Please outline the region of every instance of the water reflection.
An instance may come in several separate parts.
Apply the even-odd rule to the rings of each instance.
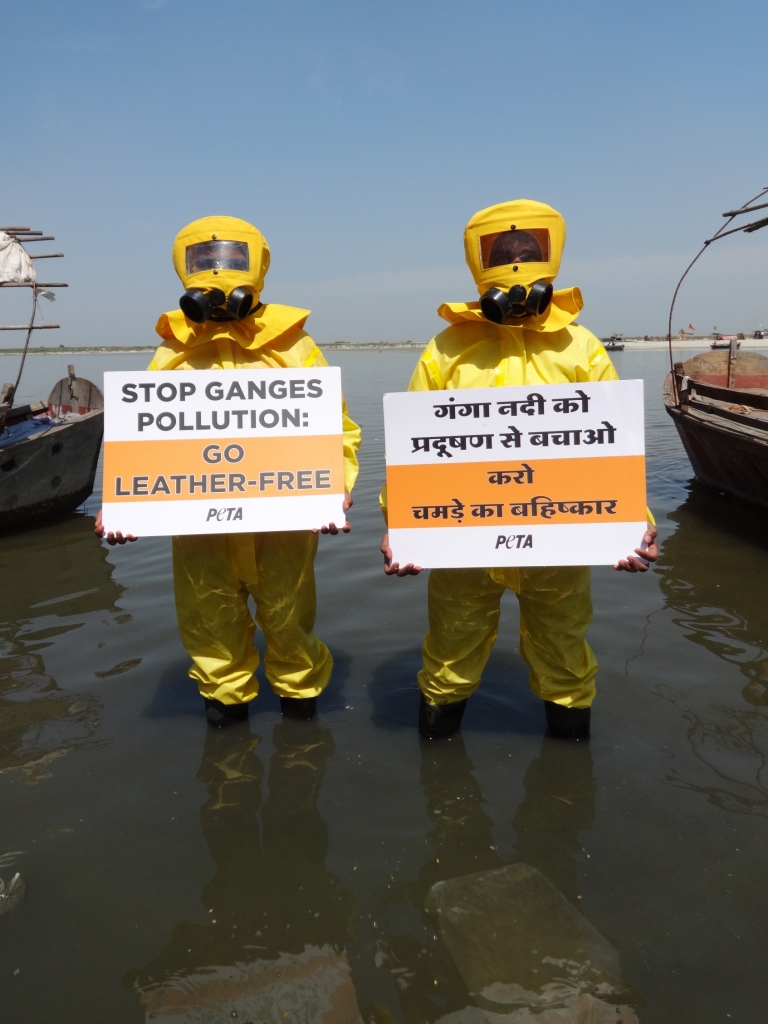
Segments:
[[[7,535],[0,540],[0,569],[5,584],[0,590],[0,774],[10,773],[32,783],[48,776],[50,763],[74,747],[87,742],[96,729],[99,700],[95,695],[65,690],[46,666],[46,651],[61,643],[69,632],[81,630],[98,613],[108,612],[115,622],[130,620],[115,605],[125,589],[112,579],[112,566],[108,563],[106,549],[93,542],[92,520],[75,515],[59,523],[23,533]],[[74,676],[93,673],[85,666],[76,666]]]
[[[572,904],[577,905],[580,896],[577,878],[577,858],[583,853],[582,836],[593,826],[597,783],[594,777],[592,755],[588,744],[566,742],[544,736],[539,754],[528,766],[524,779],[525,797],[518,807],[513,822],[516,835],[517,859],[539,869]]]
[[[544,1020],[535,1014],[551,1014],[551,1021],[576,1021],[591,1013],[596,1021],[636,1021],[630,1008],[613,1004],[610,993],[619,994],[617,954],[578,912],[577,862],[583,851],[582,840],[594,822],[596,785],[589,746],[544,738],[538,754],[529,765],[524,778],[525,795],[512,819],[517,838],[516,858],[509,865],[496,849],[493,824],[473,765],[460,734],[441,744],[422,741],[420,775],[430,827],[426,837],[429,853],[414,883],[394,889],[385,901],[397,911],[376,948],[377,965],[393,977],[387,1001],[370,1008],[370,1019],[385,1024],[393,1020],[459,1022]],[[445,884],[453,893],[474,892],[466,907],[455,911],[456,920],[446,933],[446,921],[437,908]],[[518,903],[515,889],[521,874],[532,881],[539,910]],[[472,918],[472,900],[484,900],[495,886],[500,898]],[[492,1005],[476,993],[493,990],[499,1002]]]
[[[176,927],[169,942],[157,958],[126,980],[139,990],[147,1019],[160,1017],[165,1021],[246,1021],[273,1022],[289,1020],[359,1024],[360,1019],[345,950],[352,910],[351,896],[326,869],[327,827],[316,805],[327,759],[335,752],[331,733],[316,721],[308,723],[284,721],[274,727],[266,800],[262,801],[263,768],[257,750],[260,740],[246,728],[207,732],[198,777],[209,794],[201,812],[201,828],[216,868],[216,875],[201,893],[207,920],[206,924],[182,923]]]
[[[415,880],[386,888],[383,901],[388,910],[384,934],[376,943],[375,961],[378,968],[391,977],[381,990],[382,1002],[365,1009],[364,1016],[379,1024],[388,1024],[392,1021],[434,1021],[452,1009],[464,1006],[470,997],[459,971],[440,937],[436,920],[426,909],[427,895],[436,882],[459,875],[499,866],[502,862],[495,848],[493,837],[493,823],[486,810],[484,797],[474,773],[474,768],[460,733],[442,742],[420,741],[420,779],[430,824],[425,840],[429,853]]]
[[[768,773],[766,763],[768,717],[763,709],[768,705],[768,606],[764,599],[764,582],[768,564],[768,549],[764,514],[738,502],[727,500],[702,487],[695,485],[686,501],[668,517],[679,526],[665,543],[659,583],[676,622],[687,640],[702,647],[723,662],[735,667],[746,682],[740,691],[744,704],[734,700],[735,694],[719,686],[717,703],[705,705],[697,696],[666,685],[656,691],[680,708],[687,722],[687,735],[693,752],[708,770],[709,782],[674,778],[676,784],[704,794],[714,805],[733,812],[768,815]],[[723,543],[724,535],[729,536],[730,543]]]
[[[447,880],[431,887],[426,904],[438,919],[441,935],[463,982],[464,993],[455,988],[438,1024],[522,1024],[535,1021],[553,1024],[576,1024],[581,1021],[637,1023],[633,1009],[621,1003],[624,987],[620,979],[617,952],[578,911],[577,859],[583,850],[581,840],[594,821],[596,784],[589,745],[543,738],[538,756],[530,763],[524,778],[525,795],[512,820],[517,835],[516,860],[504,866],[492,843],[491,824],[482,808],[482,796],[466,759],[467,772],[458,804],[451,800],[441,808],[433,796],[432,807],[449,818],[447,829],[443,824],[434,828],[445,854]],[[440,772],[430,773],[429,761],[423,779],[428,800],[440,787]],[[466,829],[472,830],[473,840],[468,843]]]

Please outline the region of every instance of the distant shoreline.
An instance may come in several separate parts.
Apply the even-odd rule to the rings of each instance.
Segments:
[[[114,346],[37,347],[28,349],[28,356],[43,355],[72,355],[137,354],[155,353],[157,345],[124,347]],[[417,352],[425,348],[426,342],[373,342],[363,343],[336,342],[318,345],[321,350],[338,351],[372,351],[408,350]],[[641,351],[666,350],[668,346],[667,339],[658,337],[640,338],[625,337],[621,340],[626,344],[625,351]],[[712,343],[711,335],[703,337],[692,337],[679,341],[673,338],[672,347],[676,350],[709,349]],[[768,349],[768,339],[756,339],[748,338],[741,341],[740,345],[741,349]],[[0,349],[0,356],[20,356],[23,350],[19,348]]]
[[[27,354],[31,355],[124,354],[154,353],[157,349],[156,345],[149,346],[101,346],[41,347],[29,348]],[[427,342],[362,343],[334,342],[336,343],[319,344],[320,349],[343,350],[401,349],[414,350],[421,350]],[[22,355],[23,348],[0,348],[0,355]]]

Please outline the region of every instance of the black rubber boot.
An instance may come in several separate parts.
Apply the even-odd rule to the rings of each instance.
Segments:
[[[316,716],[317,697],[299,698],[285,697],[281,695],[280,700],[281,712],[284,717],[302,720],[310,720]]]
[[[219,728],[224,728],[247,720],[249,715],[249,703],[225,704],[215,699],[203,698],[205,706],[207,720],[210,725]]]
[[[589,739],[590,733],[591,708],[576,708],[568,707],[549,701],[544,701],[548,733],[553,736],[566,739],[579,740]]]
[[[450,736],[457,732],[460,726],[468,699],[452,703],[441,705],[433,705],[428,703],[421,693],[419,711],[419,732],[421,736],[430,739],[446,737]]]

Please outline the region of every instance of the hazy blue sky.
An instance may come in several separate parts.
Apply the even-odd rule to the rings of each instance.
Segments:
[[[239,216],[258,224],[271,245],[273,260],[263,298],[313,309],[308,327],[320,341],[425,340],[441,327],[434,308],[442,301],[477,297],[463,258],[462,230],[473,211],[518,196],[546,201],[562,211],[569,227],[566,254],[558,283],[582,287],[586,304],[581,321],[598,333],[664,332],[671,291],[687,260],[720,223],[720,214],[768,185],[768,131],[766,126],[768,3],[750,2],[483,2],[248,0],[133,0],[46,2],[0,0],[0,35],[6,60],[0,112],[0,223],[29,224],[53,233],[66,259],[47,262],[45,277],[71,283],[46,314],[65,329],[37,335],[48,343],[152,343],[158,313],[176,306],[181,290],[170,260],[172,237],[187,221],[216,212]],[[746,330],[768,321],[768,229],[720,243],[682,291],[674,326]],[[17,304],[4,292],[0,323],[14,318]]]

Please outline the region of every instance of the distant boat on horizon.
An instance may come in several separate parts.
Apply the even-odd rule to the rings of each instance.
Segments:
[[[609,338],[602,339],[602,342],[607,351],[623,351],[625,347],[625,343],[623,334],[614,332]]]

